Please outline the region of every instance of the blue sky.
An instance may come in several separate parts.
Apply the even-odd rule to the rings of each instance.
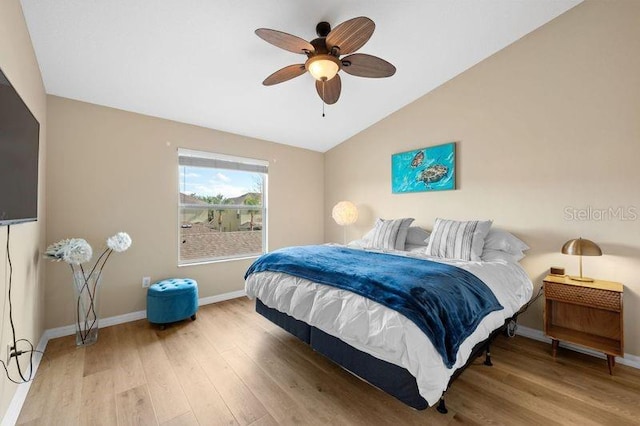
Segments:
[[[236,197],[256,190],[256,181],[260,176],[259,174],[232,170],[204,168],[187,166],[181,166],[179,170],[179,187],[181,192],[188,194],[194,193],[201,196],[215,196],[221,193],[227,198]]]

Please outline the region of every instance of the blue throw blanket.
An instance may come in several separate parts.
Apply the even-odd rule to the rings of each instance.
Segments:
[[[446,366],[450,369],[455,363],[459,345],[473,332],[484,317],[491,312],[503,309],[490,289],[476,275],[457,267],[427,260],[332,246],[321,245],[284,248],[261,256],[250,267],[245,275],[245,279],[253,273],[266,271],[280,272],[353,292],[373,300],[402,314],[417,325],[427,336],[441,355]]]

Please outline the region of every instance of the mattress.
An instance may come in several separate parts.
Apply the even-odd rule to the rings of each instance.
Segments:
[[[470,272],[478,277],[490,288],[504,309],[490,313],[480,323],[474,332],[463,342],[458,351],[456,364],[450,369],[446,367],[442,359],[429,339],[416,325],[401,314],[369,299],[350,292],[281,273],[267,272],[255,273],[248,277],[245,284],[247,297],[260,299],[265,305],[322,330],[361,351],[406,369],[415,377],[419,392],[431,406],[437,403],[455,370],[465,365],[474,346],[488,337],[492,331],[503,325],[505,320],[513,315],[531,298],[533,286],[527,274],[519,264],[505,261],[483,262],[472,262],[435,258],[421,254],[398,251],[390,251],[392,255],[411,256],[454,265]]]

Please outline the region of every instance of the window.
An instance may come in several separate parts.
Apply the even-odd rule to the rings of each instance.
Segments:
[[[178,149],[179,177],[179,265],[258,256],[266,251],[266,193],[268,165],[266,161],[189,150]]]

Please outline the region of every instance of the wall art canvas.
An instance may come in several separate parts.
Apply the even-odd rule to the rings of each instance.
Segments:
[[[392,167],[392,193],[403,193],[429,191],[455,190],[455,177],[456,173],[455,166],[455,142],[406,152],[393,154],[391,159]]]

